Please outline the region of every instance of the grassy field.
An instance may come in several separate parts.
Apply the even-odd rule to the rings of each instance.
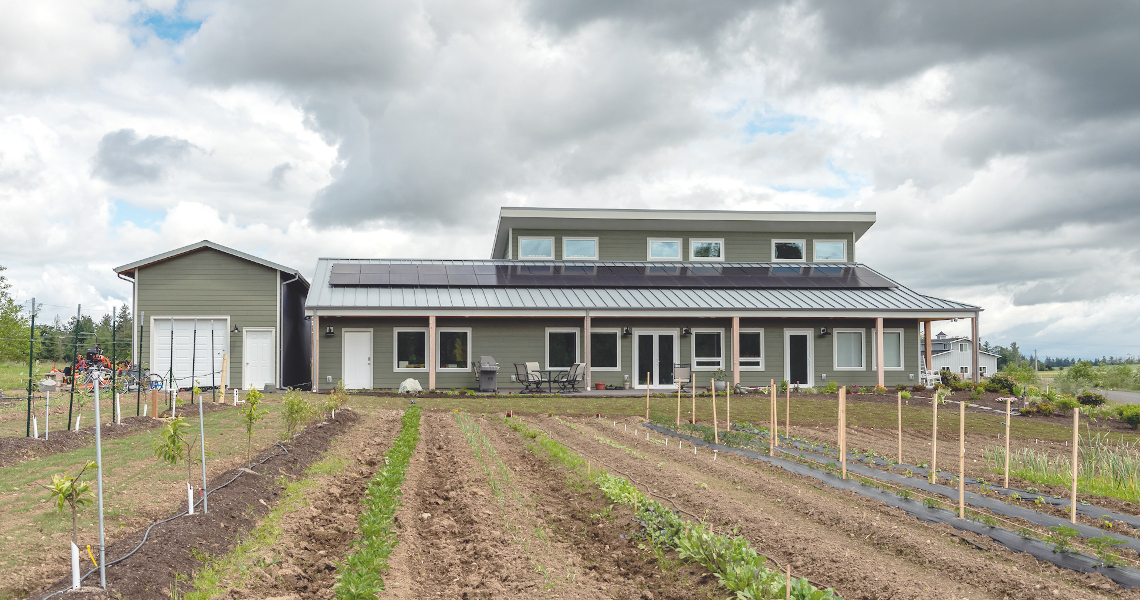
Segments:
[[[6,396],[18,393],[26,393],[28,373],[28,366],[27,362],[0,361],[0,390],[4,390]],[[61,362],[37,361],[33,366],[33,375],[37,381],[42,378],[42,374],[48,372],[54,366],[60,370],[69,365]]]

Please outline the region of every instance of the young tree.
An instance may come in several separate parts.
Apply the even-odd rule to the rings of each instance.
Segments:
[[[52,497],[56,499],[57,508],[62,512],[65,506],[70,506],[72,515],[73,535],[72,542],[78,546],[77,531],[77,516],[79,508],[93,503],[91,496],[91,481],[82,481],[82,477],[88,469],[93,469],[97,467],[96,461],[89,461],[77,475],[72,477],[69,472],[53,474],[50,486],[40,485],[50,491]]]
[[[263,394],[255,388],[251,387],[246,395],[246,400],[242,414],[242,421],[246,428],[247,436],[247,464],[251,464],[251,452],[252,436],[254,427],[269,411],[259,408],[259,404],[263,398]]]
[[[192,480],[192,467],[196,461],[192,450],[195,444],[188,435],[190,426],[183,417],[178,417],[171,420],[160,432],[159,438],[155,442],[153,448],[154,455],[161,460],[169,464],[175,465],[184,459],[187,467],[187,483],[190,484]]]

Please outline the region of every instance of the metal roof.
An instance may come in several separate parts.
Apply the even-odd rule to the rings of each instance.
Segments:
[[[313,287],[308,295],[306,309],[315,314],[378,314],[389,311],[401,314],[431,310],[439,315],[454,311],[509,314],[533,311],[580,314],[586,310],[646,312],[661,311],[733,312],[766,313],[794,312],[858,314],[922,313],[944,313],[951,316],[962,316],[980,311],[980,307],[923,295],[895,283],[898,287],[882,289],[681,289],[558,287],[541,288],[424,286],[399,288],[329,286],[329,278],[333,263],[390,264],[487,265],[520,264],[524,261],[481,260],[455,260],[351,259],[323,258],[318,260]],[[619,264],[632,266],[659,263],[625,262]],[[747,263],[754,265],[785,264],[781,263]]]
[[[306,286],[310,284],[298,270],[218,244],[207,239],[202,241],[184,246],[176,249],[116,267],[114,271],[121,274],[182,255],[203,249],[210,249],[252,262],[273,269],[298,276]]]

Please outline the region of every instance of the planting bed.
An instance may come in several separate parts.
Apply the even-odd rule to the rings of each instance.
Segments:
[[[254,473],[244,472],[230,484],[210,494],[209,513],[183,517],[153,528],[146,543],[134,554],[106,569],[109,597],[138,598],[170,598],[177,577],[186,576],[202,563],[194,556],[222,554],[234,544],[239,533],[250,528],[282,493],[282,478],[296,477],[321,456],[335,438],[350,428],[358,419],[353,410],[338,411],[336,419],[313,425],[282,445],[273,445],[259,452],[254,461],[271,457],[253,469]],[[108,562],[128,554],[143,538],[145,528],[121,538],[109,546],[106,553]],[[30,597],[41,598],[70,584],[70,579],[61,579]],[[231,470],[210,479],[211,489],[230,481],[239,471]],[[165,517],[174,516],[185,510],[176,503]],[[85,582],[86,586],[98,582],[97,570]],[[87,562],[84,573],[92,566]]]
[[[1102,576],[1064,570],[1008,550],[984,536],[958,531],[947,525],[927,525],[877,501],[825,487],[818,481],[746,459],[723,457],[714,462],[706,449],[694,455],[690,446],[681,451],[674,445],[666,448],[659,434],[646,442],[642,428],[639,435],[623,432],[623,425],[637,425],[633,419],[612,426],[612,420],[572,419],[573,429],[553,418],[537,418],[534,425],[549,431],[554,438],[597,458],[648,487],[668,507],[671,500],[690,512],[707,515],[720,528],[736,527],[759,551],[793,567],[793,573],[836,588],[846,598],[870,597],[1021,598],[1059,597],[1076,598],[1113,597],[1140,598],[1139,590],[1123,590]]]

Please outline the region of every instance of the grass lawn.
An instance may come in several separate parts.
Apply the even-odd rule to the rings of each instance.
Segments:
[[[26,394],[28,374],[28,362],[0,361],[0,390],[5,390],[4,395],[8,396],[17,394],[22,395]],[[42,374],[50,371],[53,366],[60,370],[71,364],[51,361],[37,361],[33,366],[33,375],[36,381],[42,380]]]

